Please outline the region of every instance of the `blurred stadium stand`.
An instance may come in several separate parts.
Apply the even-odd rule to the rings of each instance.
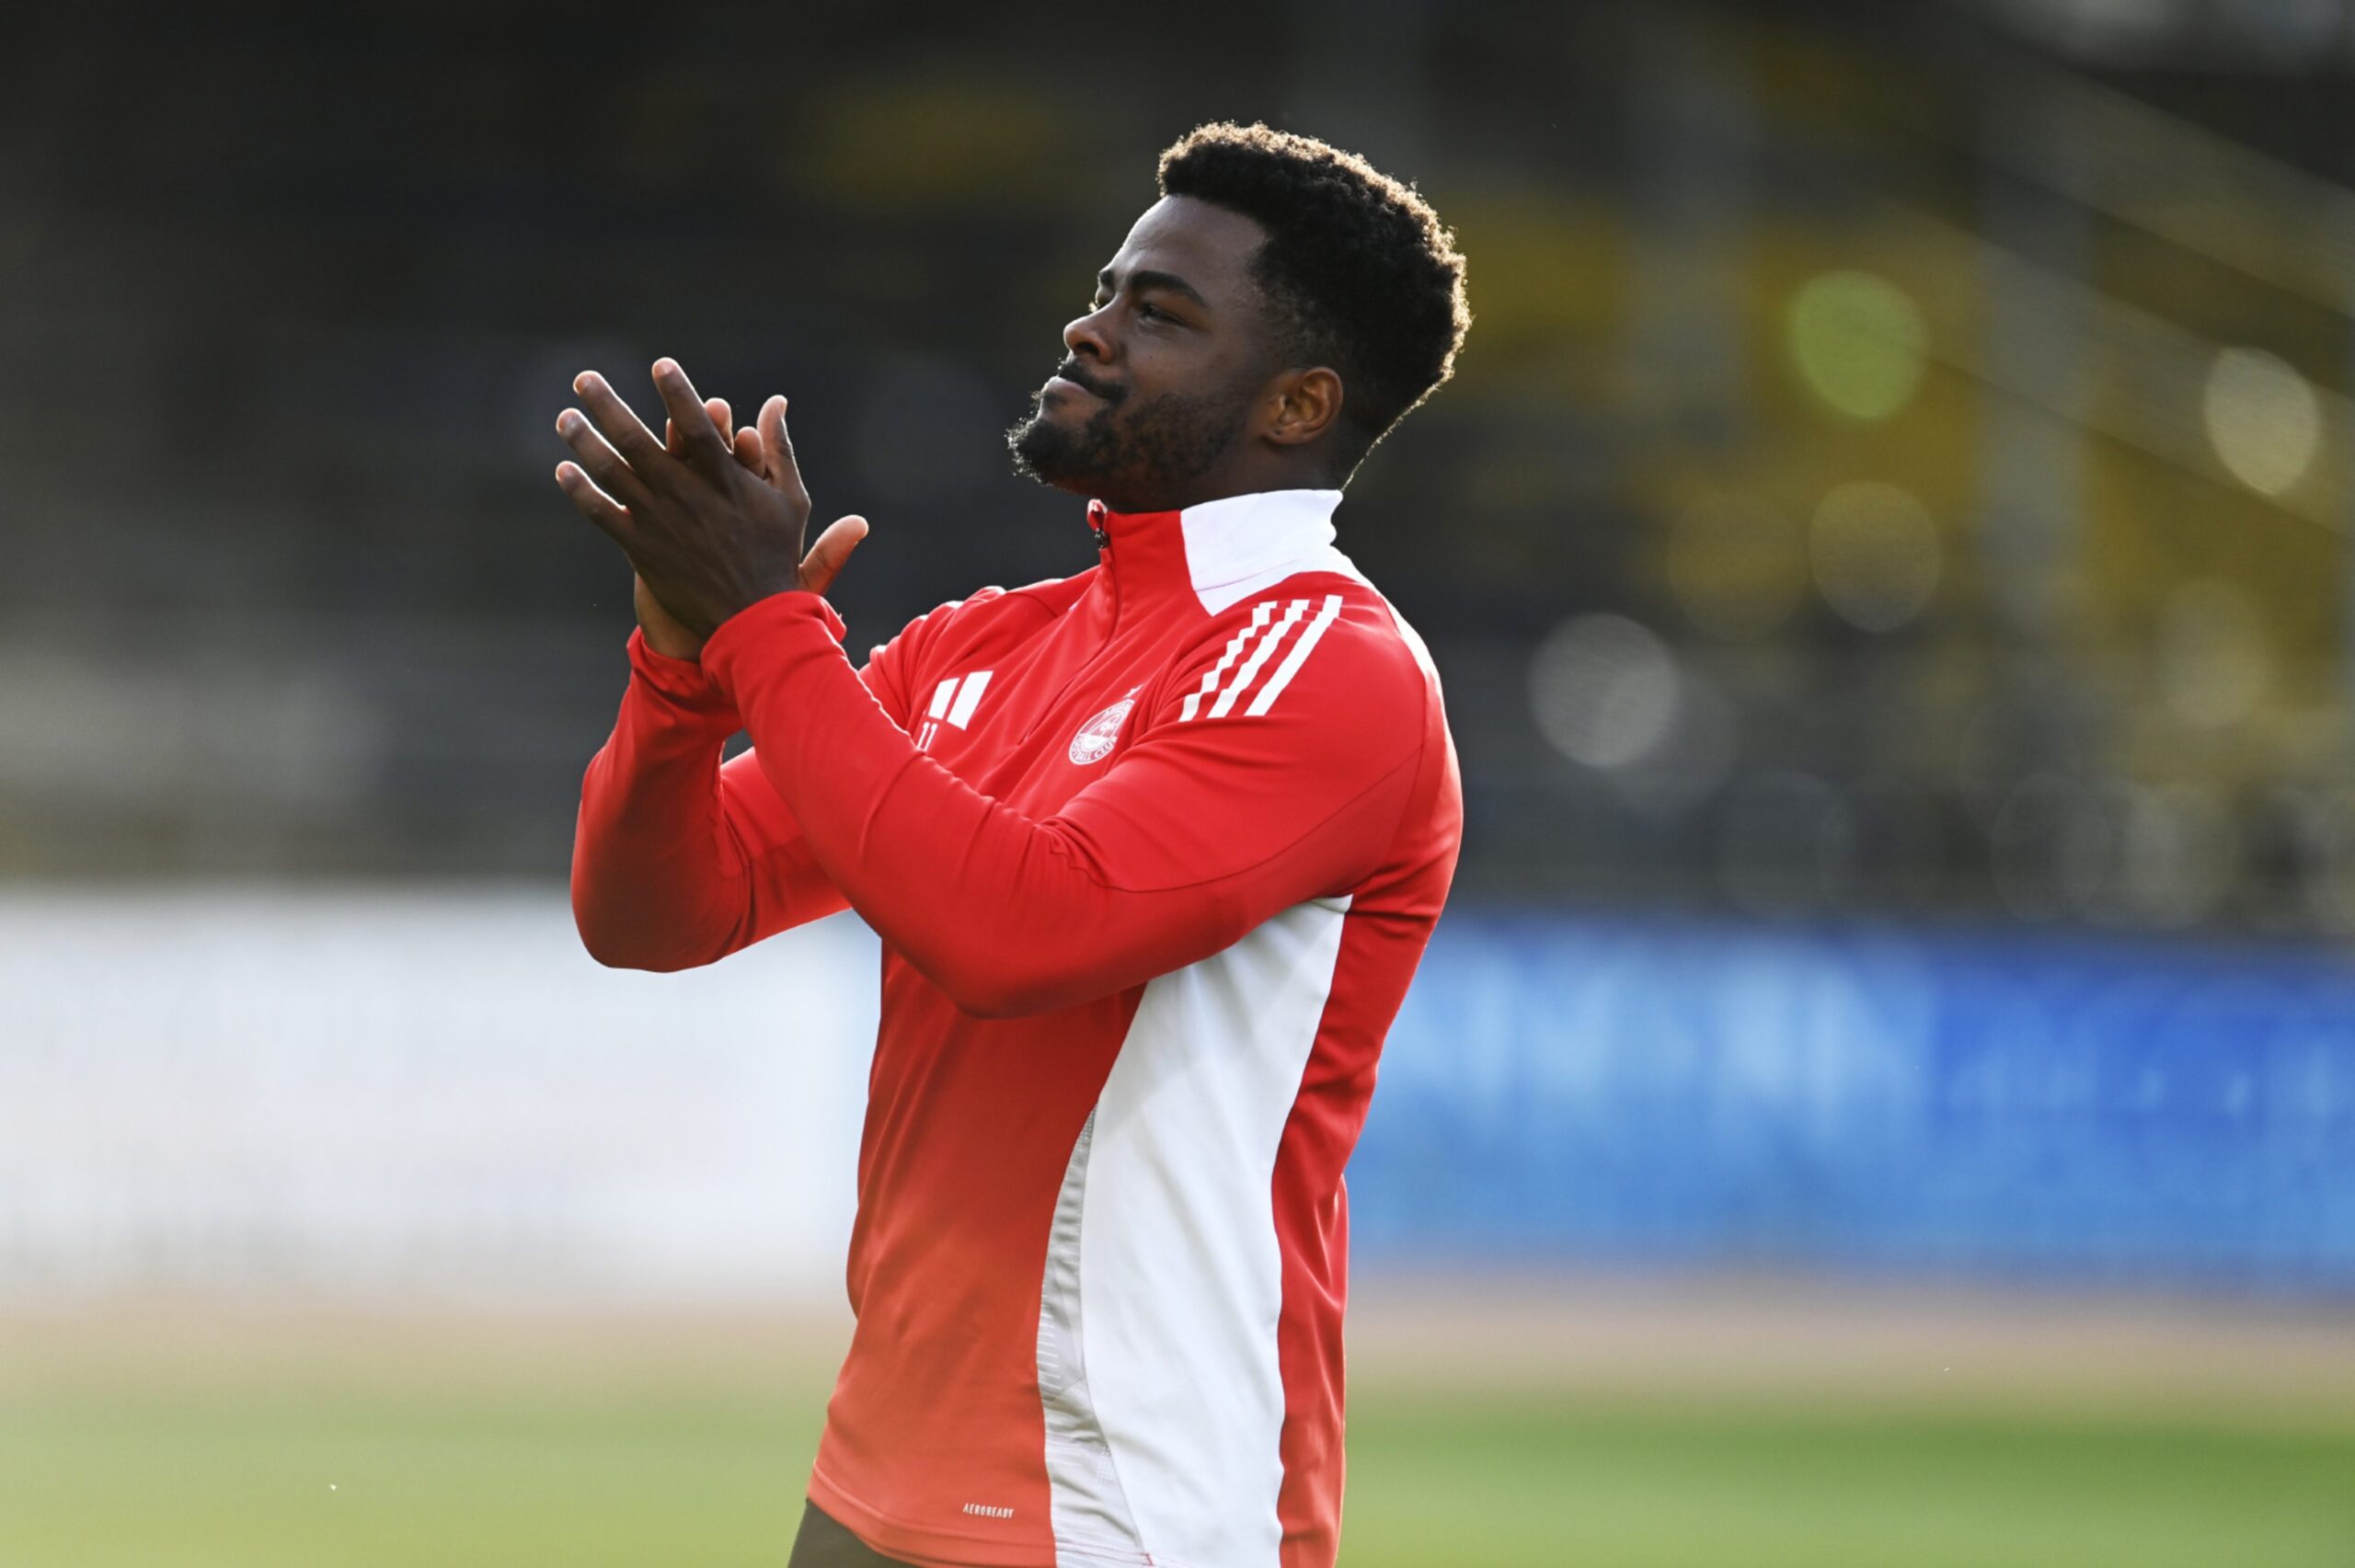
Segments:
[[[676,20],[614,7],[58,12],[15,65],[0,326],[15,367],[4,428],[13,556],[0,648],[0,864],[24,874],[552,876],[563,867],[573,784],[618,682],[625,585],[546,480],[569,372],[592,361],[626,377],[665,350],[739,403],[788,391],[821,505],[871,512],[879,532],[843,592],[858,633],[875,636],[972,585],[1070,572],[1090,560],[1072,503],[1006,478],[998,448],[1092,269],[1149,194],[1151,153],[1197,117],[1260,111],[1322,131],[1418,177],[1464,235],[1478,321],[1459,382],[1379,452],[1344,511],[1346,544],[1428,634],[1447,676],[1470,799],[1465,891],[1586,903],[2339,933],[2355,926],[2347,619],[2355,224],[2347,27],[2338,6],[1676,7],[1398,5],[1346,29],[1314,3],[1291,8],[1296,47],[1244,53],[1103,17],[1085,51],[1042,23],[958,24],[956,7],[726,8]],[[1157,52],[1117,85],[1073,74],[1111,34]],[[2246,71],[2219,69],[2225,17],[2242,17]]]

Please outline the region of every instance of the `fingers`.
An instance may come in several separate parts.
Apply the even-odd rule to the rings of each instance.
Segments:
[[[578,464],[569,461],[557,464],[555,476],[560,487],[585,517],[612,537],[621,541],[628,532],[630,521],[626,510],[600,490]]]
[[[740,442],[745,432],[735,431],[732,423],[732,409],[725,398],[712,397],[704,400],[704,407],[723,442],[736,452],[737,457],[756,474],[762,472],[757,461],[746,462]],[[684,456],[683,439],[675,420],[666,417],[664,441],[665,451],[674,458]]]
[[[580,468],[609,497],[615,498],[624,505],[639,500],[644,493],[636,474],[580,411],[567,408],[556,421],[557,430],[574,452]]]
[[[799,585],[803,589],[821,594],[827,591],[857,545],[869,532],[865,519],[852,514],[836,521],[824,531],[807,554],[799,568]]]
[[[583,372],[572,383],[587,415],[615,451],[635,469],[664,455],[661,447],[638,416],[623,402],[598,372]]]
[[[729,445],[722,440],[712,417],[677,361],[667,357],[655,362],[653,379],[677,435],[684,458],[710,474],[718,474],[718,465],[729,454]]]
[[[731,451],[738,463],[756,475],[765,476],[764,459],[757,430],[750,427],[739,429],[732,426],[732,410],[725,399],[710,398],[705,404],[723,441]]]
[[[764,402],[758,417],[758,429],[767,457],[767,477],[772,485],[789,495],[799,496],[806,494],[786,428],[787,399],[781,395],[773,395]]]
[[[777,480],[769,464],[767,445],[756,424],[738,430],[735,437],[735,450],[738,459],[754,473],[775,485]]]

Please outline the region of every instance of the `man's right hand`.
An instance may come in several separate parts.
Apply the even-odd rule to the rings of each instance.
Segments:
[[[669,614],[651,592],[642,578],[634,576],[634,611],[647,644],[657,653],[673,658],[692,660],[698,658],[704,642]],[[732,409],[725,399],[714,397],[705,400],[705,409],[741,463],[757,474],[764,468],[756,446],[747,453],[732,428]],[[680,455],[684,447],[673,422],[666,421],[665,445],[673,456]],[[757,441],[757,432],[748,432]]]
[[[698,659],[704,642],[663,609],[642,578],[634,577],[634,610],[648,646],[664,657],[690,660]],[[815,591],[823,591],[866,532],[864,520],[851,519],[832,525],[809,552],[802,567],[803,579],[813,582]],[[739,432],[732,428],[732,409],[724,398],[705,399],[705,409],[740,463],[755,475],[772,479],[767,453],[758,429],[748,428]],[[683,444],[673,423],[666,420],[665,444],[673,456],[681,454]]]

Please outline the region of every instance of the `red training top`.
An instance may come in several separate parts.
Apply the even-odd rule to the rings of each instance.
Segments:
[[[1462,799],[1437,678],[1420,640],[1332,544],[1337,491],[1278,491],[1139,516],[1091,509],[1102,562],[1076,578],[980,593],[922,616],[854,670],[833,611],[814,594],[780,592],[727,620],[694,662],[665,658],[631,637],[632,674],[613,737],[588,768],[576,841],[572,898],[584,943],[604,963],[667,970],[700,965],[848,904],[882,937],[883,988],[847,1276],[857,1327],[830,1408],[809,1495],[879,1551],[922,1565],[1330,1568],[1337,1552],[1342,1485],[1345,1164],[1363,1122],[1381,1047],[1442,907],[1459,849]],[[741,726],[754,748],[722,766],[722,743]]]

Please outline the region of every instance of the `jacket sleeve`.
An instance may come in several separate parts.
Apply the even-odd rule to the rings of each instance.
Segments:
[[[669,971],[706,965],[780,931],[840,910],[845,900],[817,862],[800,826],[749,753],[722,763],[724,742],[742,726],[732,704],[712,684],[697,662],[662,657],[634,632],[628,644],[631,675],[612,736],[592,760],[584,777],[570,875],[577,928],[590,955],[607,966]],[[902,704],[892,672],[900,650],[878,648],[862,678],[890,716]]]
[[[1419,667],[1378,605],[1328,603],[1334,612],[1306,624],[1247,705],[1184,701],[1223,669],[1215,635],[1178,666],[1154,712],[1133,714],[1134,738],[1097,780],[1041,820],[981,793],[918,750],[850,668],[837,641],[840,624],[819,598],[793,591],[762,601],[721,624],[703,651],[705,668],[744,715],[761,768],[798,818],[815,863],[879,934],[968,1013],[994,1017],[1042,1012],[1107,996],[1218,952],[1282,909],[1351,888],[1380,865],[1417,786],[1429,692]]]

